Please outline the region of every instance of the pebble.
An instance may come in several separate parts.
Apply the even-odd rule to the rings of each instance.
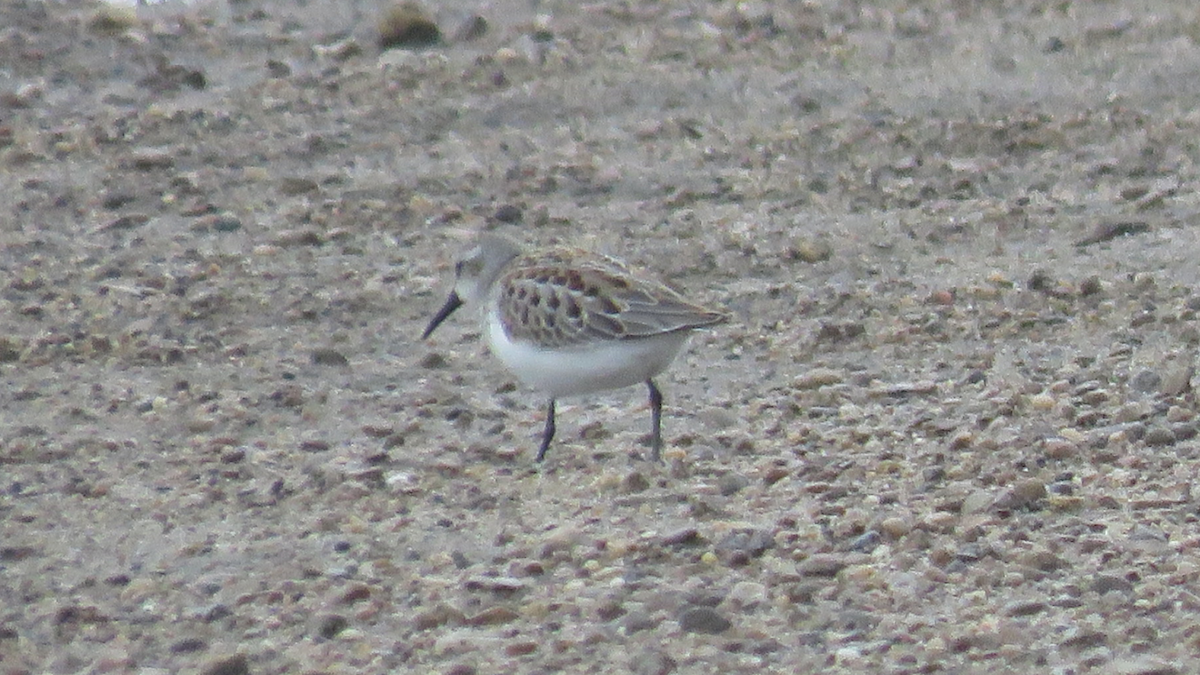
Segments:
[[[235,655],[219,658],[209,662],[201,671],[205,675],[250,675],[248,658],[243,654],[235,654]]]
[[[485,626],[506,624],[520,619],[520,615],[515,611],[506,607],[499,606],[495,606],[482,611],[466,618],[465,623],[471,626]]]
[[[140,148],[127,155],[124,164],[140,171],[148,171],[173,167],[175,160],[175,148],[168,146],[163,147],[156,147]]]
[[[649,653],[639,655],[634,661],[632,669],[633,675],[667,675],[678,672],[678,664],[676,660],[666,653],[656,650]]]
[[[1097,575],[1094,579],[1091,586],[1092,590],[1101,595],[1109,592],[1132,593],[1134,589],[1133,583],[1123,577],[1108,575]]]
[[[844,380],[843,375],[840,371],[824,368],[814,368],[793,379],[792,384],[796,389],[805,390],[810,390],[837,384],[839,384]]]
[[[802,561],[798,567],[798,571],[801,576],[812,577],[833,577],[850,564],[845,557],[834,554],[816,554]]]
[[[1195,373],[1195,367],[1189,364],[1187,365],[1174,365],[1163,377],[1162,382],[1159,388],[1159,392],[1167,396],[1179,396],[1191,390],[1191,381]]]
[[[765,585],[757,582],[749,581],[742,581],[735,584],[730,590],[729,594],[726,596],[725,601],[743,608],[749,608],[767,600],[767,589]]]
[[[1155,425],[1148,428],[1142,440],[1147,446],[1154,447],[1161,447],[1175,444],[1178,439],[1175,433],[1169,428],[1162,426]]]
[[[1028,616],[1041,613],[1048,609],[1048,605],[1042,601],[1019,601],[1010,603],[1003,608],[1002,613],[1007,616]]]
[[[705,543],[705,539],[696,528],[688,526],[669,533],[663,536],[660,541],[663,546],[695,546]]]
[[[723,633],[732,627],[731,621],[713,608],[704,606],[686,608],[679,616],[679,626],[685,632],[715,634]]]
[[[380,49],[404,48],[411,49],[436,45],[442,41],[441,33],[437,25],[418,4],[409,0],[394,2],[386,8],[377,26],[378,34],[377,42]]]
[[[322,638],[328,639],[332,639],[349,626],[349,622],[346,618],[339,615],[329,615],[320,620],[317,631]]]
[[[1140,370],[1129,380],[1129,385],[1133,390],[1144,393],[1148,393],[1156,391],[1161,383],[1161,376],[1156,372],[1149,370]]]
[[[854,551],[865,553],[869,553],[879,546],[882,540],[880,533],[874,530],[870,530],[857,537],[850,543],[849,548]]]
[[[894,516],[883,519],[879,524],[879,531],[893,539],[898,539],[906,535],[913,529],[910,521],[904,518]]]
[[[1047,490],[1044,482],[1038,479],[1024,479],[1002,493],[993,504],[994,508],[1006,510],[1028,508],[1047,496]]]
[[[721,476],[717,482],[718,490],[722,496],[731,496],[739,492],[750,484],[750,479],[742,474],[736,473],[728,473]]]
[[[1105,675],[1181,675],[1184,671],[1177,665],[1164,662],[1152,657],[1136,657],[1125,659],[1121,659],[1110,662],[1101,672]]]

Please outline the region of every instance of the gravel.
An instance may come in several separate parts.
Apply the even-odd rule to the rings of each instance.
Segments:
[[[256,0],[151,3],[134,7],[14,0],[0,8],[0,328],[0,662],[3,673],[582,672],[1175,674],[1198,671],[1197,510],[1190,481],[1200,470],[1193,377],[1200,322],[1196,179],[1196,9],[1178,0],[1124,7],[1084,2],[606,3],[443,2],[399,11],[364,2]],[[534,244],[565,242],[615,254],[736,315],[735,322],[698,336],[663,380],[665,464],[645,463],[645,400],[632,390],[561,402],[557,444],[544,465],[532,463],[545,405],[484,352],[477,322],[458,315],[427,343],[416,338],[446,292],[458,249],[486,227]]]

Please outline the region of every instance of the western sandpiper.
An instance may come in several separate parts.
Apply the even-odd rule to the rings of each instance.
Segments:
[[[426,327],[421,339],[428,338],[451,313],[464,304],[476,304],[482,309],[485,338],[491,350],[521,382],[550,396],[541,444],[536,459],[543,460],[555,432],[555,399],[646,383],[652,417],[652,459],[660,460],[662,395],[653,378],[668,368],[693,330],[726,322],[728,314],[692,303],[662,283],[637,274],[616,259],[573,248],[557,247],[525,253],[510,239],[491,233],[485,235],[456,263],[456,282],[448,299]]]

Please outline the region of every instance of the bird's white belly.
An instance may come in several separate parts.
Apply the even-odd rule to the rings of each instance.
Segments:
[[[609,341],[552,349],[512,340],[504,330],[495,312],[486,317],[487,339],[491,350],[523,384],[548,393],[555,398],[624,387],[644,382],[665,370],[675,358],[687,340],[688,332],[684,331],[645,338]]]

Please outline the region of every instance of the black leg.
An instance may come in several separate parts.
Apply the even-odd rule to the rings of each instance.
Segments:
[[[663,399],[660,391],[652,380],[648,379],[646,382],[649,390],[649,400],[651,408],[652,418],[652,461],[659,462],[660,458],[662,445],[661,426],[661,416]]]
[[[551,399],[548,404],[547,415],[541,444],[535,462],[542,462],[556,431],[555,416],[555,400]]]

